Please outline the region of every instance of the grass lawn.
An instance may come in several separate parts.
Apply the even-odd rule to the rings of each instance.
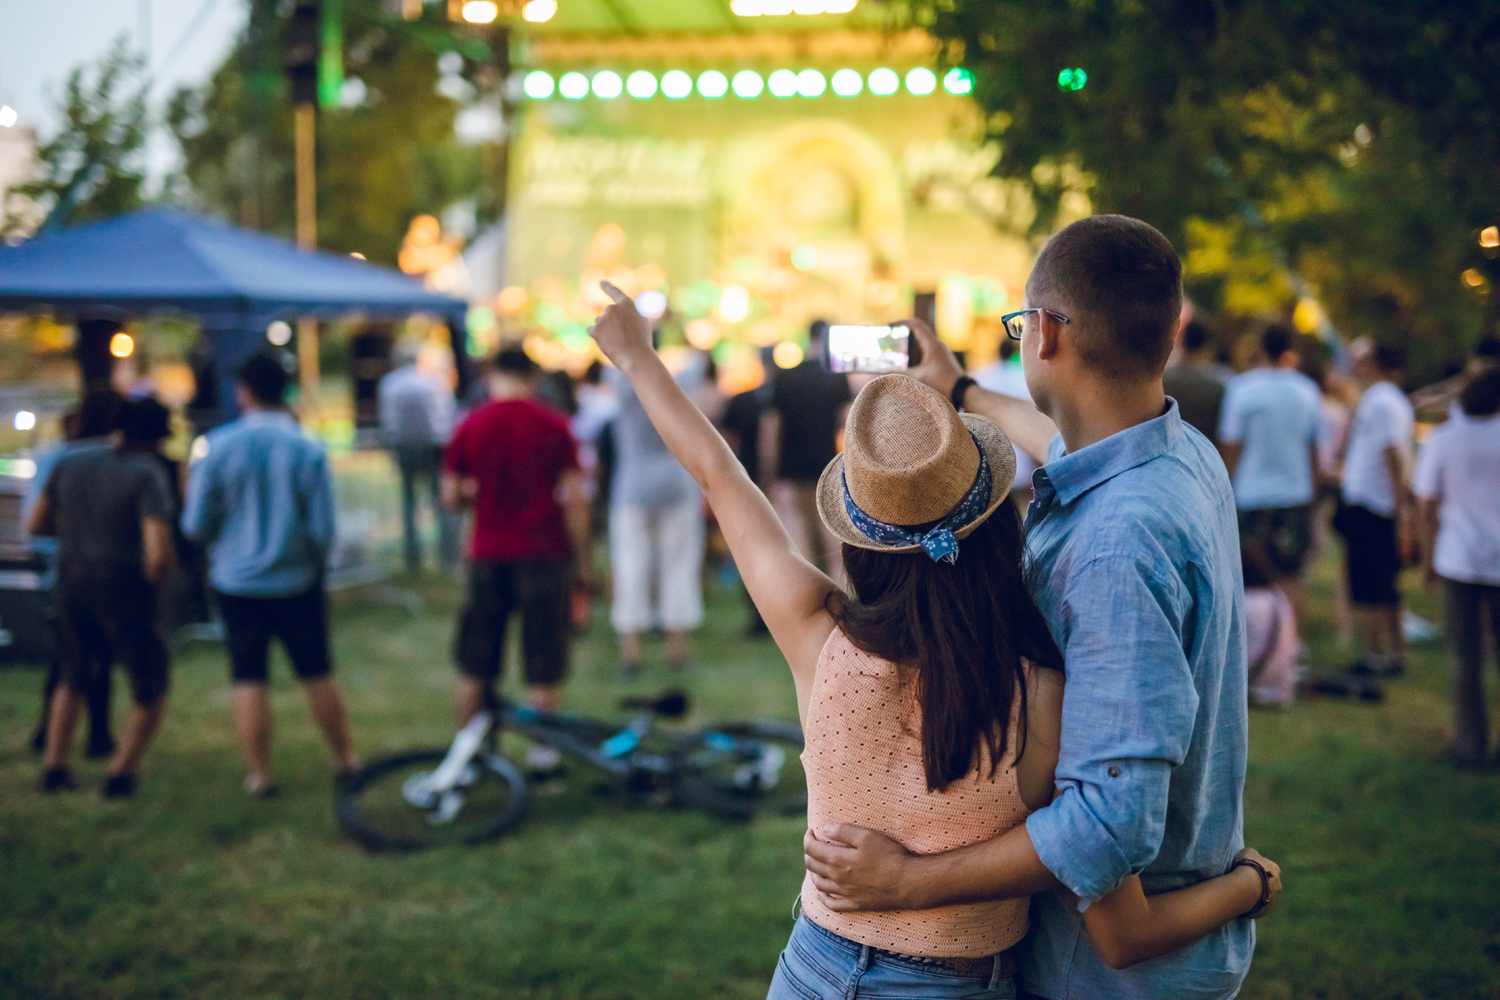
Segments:
[[[34,790],[39,764],[25,747],[38,709],[38,672],[0,669],[0,998],[589,998],[762,996],[787,933],[800,877],[800,820],[772,818],[737,826],[693,813],[632,809],[575,781],[557,794],[537,797],[521,827],[490,845],[409,855],[370,855],[342,836],[331,818],[329,761],[283,660],[275,668],[277,799],[258,803],[243,796],[222,651],[199,644],[178,658],[168,720],[146,763],[136,799],[106,804],[96,796],[102,765],[79,765],[83,790],[45,799]],[[1500,998],[1500,776],[1456,774],[1445,761],[1448,715],[1442,648],[1415,647],[1412,672],[1381,706],[1322,701],[1253,716],[1246,824],[1249,841],[1283,864],[1288,890],[1282,909],[1261,925],[1259,951],[1243,996],[1250,998]],[[449,644],[458,591],[430,578],[417,585],[427,608],[417,615],[367,593],[342,594],[335,603],[335,653],[363,753],[447,741],[451,733]],[[743,611],[734,593],[713,592],[686,686],[694,698],[693,722],[758,715],[795,718],[792,685],[772,644],[742,637]],[[614,678],[615,650],[602,614],[577,651],[570,706],[608,714],[619,696],[675,682],[659,665],[628,685]],[[1321,663],[1342,662],[1328,623],[1326,587],[1318,588],[1309,639]],[[1414,610],[1438,618],[1434,599],[1414,594]]]

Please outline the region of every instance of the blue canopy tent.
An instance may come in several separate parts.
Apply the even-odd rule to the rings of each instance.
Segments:
[[[450,330],[462,390],[470,380],[465,328],[466,302],[432,292],[400,274],[341,255],[302,251],[284,240],[172,209],[147,208],[123,217],[43,235],[15,247],[0,247],[0,311],[42,310],[89,319],[125,319],[164,313],[184,315],[199,322],[210,344],[221,420],[234,416],[233,371],[236,363],[265,346],[267,326],[273,321],[309,317],[326,320],[355,314],[375,320],[395,320],[418,312],[440,315]]]

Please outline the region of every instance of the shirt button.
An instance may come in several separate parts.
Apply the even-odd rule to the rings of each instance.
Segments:
[[[1107,770],[1108,776],[1112,778],[1118,778],[1122,772],[1118,765],[1110,765]]]

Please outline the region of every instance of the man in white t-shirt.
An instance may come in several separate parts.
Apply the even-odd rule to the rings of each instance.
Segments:
[[[1342,505],[1333,525],[1344,538],[1350,599],[1356,610],[1364,644],[1364,659],[1352,668],[1357,672],[1391,676],[1404,672],[1404,646],[1401,598],[1396,586],[1404,551],[1413,544],[1414,512],[1408,485],[1414,418],[1413,407],[1396,384],[1406,361],[1403,349],[1362,338],[1351,346],[1355,378],[1365,387],[1354,414],[1345,458]]]
[[[1451,655],[1454,705],[1454,761],[1462,768],[1483,768],[1489,763],[1487,704],[1483,681],[1484,641],[1482,623],[1485,606],[1500,651],[1500,500],[1500,367],[1474,374],[1459,394],[1463,417],[1450,420],[1432,433],[1422,447],[1413,487],[1418,500],[1424,583],[1433,588],[1441,580],[1445,596],[1446,630]]]
[[[1234,488],[1243,558],[1253,561],[1285,593],[1301,619],[1302,603],[1298,577],[1311,545],[1311,513],[1317,478],[1317,442],[1320,414],[1320,394],[1316,384],[1296,370],[1299,358],[1292,348],[1292,332],[1275,323],[1263,330],[1259,366],[1228,380],[1218,430],[1219,445]]]

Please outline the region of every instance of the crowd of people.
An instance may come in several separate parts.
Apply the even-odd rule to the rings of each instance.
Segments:
[[[1454,760],[1462,767],[1493,767],[1482,677],[1485,617],[1500,631],[1500,362],[1491,344],[1476,353],[1443,424],[1419,448],[1399,349],[1362,338],[1350,346],[1347,374],[1316,341],[1271,323],[1253,337],[1241,372],[1222,364],[1210,326],[1182,316],[1181,265],[1167,240],[1141,221],[1101,215],[1062,229],[1040,254],[998,363],[970,374],[921,321],[911,321],[923,358],[909,373],[853,382],[823,366],[817,322],[803,362],[726,401],[716,390],[711,357],[700,352],[669,372],[653,344],[654,328],[619,290],[592,332],[611,363],[575,383],[509,346],[488,365],[483,394],[463,410],[406,346],[381,386],[381,423],[401,481],[406,567],[422,567],[419,495],[432,497],[440,569],[457,567],[462,514],[470,518],[454,647],[458,725],[494,704],[511,617],[520,616],[521,674],[533,709],[559,710],[573,633],[589,620],[596,535],[608,532],[610,616],[625,678],[643,670],[645,636],[660,629],[670,669],[690,669],[690,633],[703,622],[703,566],[710,527],[722,537],[752,606],[751,630],[767,629],[791,667],[805,736],[810,805],[801,914],[770,991],[773,997],[849,995],[852,984],[931,996],[1168,996],[1190,981],[1201,996],[1233,996],[1251,960],[1253,926],[1280,894],[1279,868],[1243,845],[1241,801],[1250,704],[1288,706],[1299,687],[1377,697],[1406,668],[1399,572],[1411,564],[1444,593],[1455,702]],[[38,735],[46,793],[75,787],[68,757],[79,716],[91,715],[90,754],[109,756],[103,795],[131,795],[139,762],[164,716],[171,664],[158,603],[173,557],[201,558],[224,637],[248,795],[274,795],[267,665],[271,639],[284,645],[342,779],[360,768],[343,694],[333,674],[325,575],[336,519],[328,458],[286,409],[287,370],[275,356],[252,355],[236,371],[239,418],[209,432],[181,470],[159,455],[170,417],[159,403],[91,392],[70,419],[67,443],[39,468],[29,530],[56,543],[58,654]],[[1307,574],[1331,527],[1343,540],[1342,594],[1354,611],[1362,656],[1345,669],[1316,671],[1301,643]],[[118,744],[108,732],[109,669],[117,661],[130,678],[133,706]],[[527,764],[539,779],[557,770],[557,752],[533,745]]]

